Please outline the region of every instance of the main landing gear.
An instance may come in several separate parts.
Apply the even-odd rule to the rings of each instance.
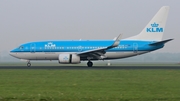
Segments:
[[[30,61],[28,61],[27,66],[27,67],[31,67],[31,65]]]
[[[90,59],[87,63],[88,68],[89,67],[92,67],[93,66],[93,62],[90,61]]]

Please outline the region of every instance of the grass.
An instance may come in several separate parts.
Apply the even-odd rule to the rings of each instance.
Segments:
[[[180,70],[0,70],[0,101],[179,101],[180,99],[180,89],[179,91],[180,83]]]

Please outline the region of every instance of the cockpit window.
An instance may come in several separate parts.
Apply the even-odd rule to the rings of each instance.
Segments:
[[[19,49],[23,49],[25,47],[21,46],[20,45]]]

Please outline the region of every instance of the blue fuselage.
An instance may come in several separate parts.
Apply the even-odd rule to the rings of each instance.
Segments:
[[[106,47],[111,45],[115,41],[111,40],[100,41],[96,40],[91,41],[85,40],[87,41],[83,40],[79,41],[75,40],[77,41],[48,41],[32,42],[23,44],[16,48],[10,51],[13,52],[21,53],[24,52],[78,52],[76,53],[81,52],[94,49]],[[165,45],[163,44],[157,46],[154,46],[148,45],[155,42],[153,41],[143,41],[121,40],[119,46],[108,50],[105,52],[122,52],[139,51],[152,51],[163,47]]]

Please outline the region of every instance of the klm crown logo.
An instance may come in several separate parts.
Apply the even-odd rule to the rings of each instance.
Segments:
[[[66,61],[69,60],[69,59],[66,55],[63,59]]]
[[[47,49],[51,49],[52,47],[52,49],[56,48],[56,44],[51,43],[53,42],[47,42],[49,43],[45,44],[45,48]]]
[[[158,27],[160,25],[155,23],[150,25],[153,27]]]
[[[146,31],[149,32],[163,32],[163,28],[158,26],[160,25],[154,22],[155,23],[151,24],[151,28],[147,28]]]

